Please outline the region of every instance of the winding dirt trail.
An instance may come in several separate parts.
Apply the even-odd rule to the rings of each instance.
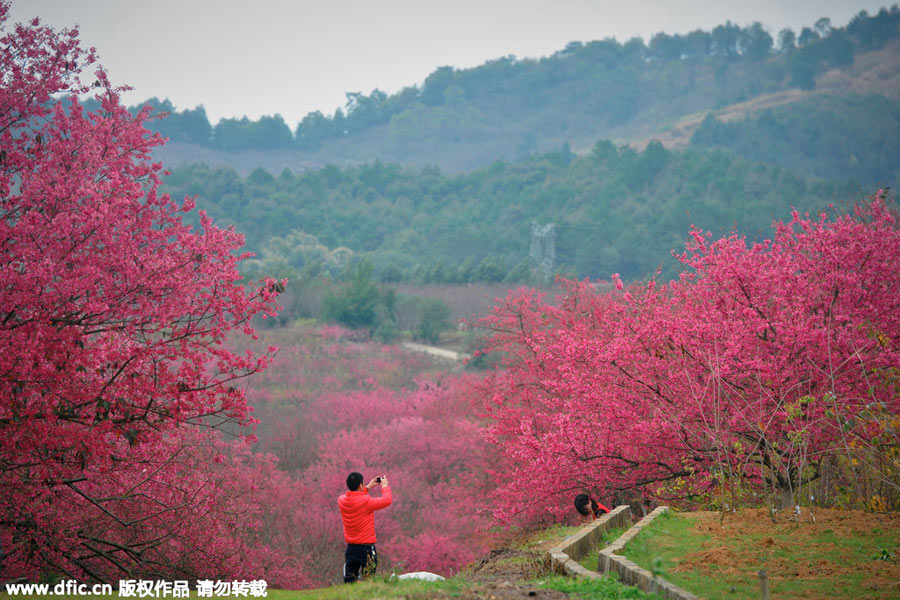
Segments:
[[[405,348],[412,351],[426,353],[438,357],[458,362],[462,362],[471,357],[471,355],[437,347],[408,342],[404,342],[400,345]]]

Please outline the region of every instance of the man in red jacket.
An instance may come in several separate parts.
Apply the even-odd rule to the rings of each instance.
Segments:
[[[345,540],[347,544],[343,574],[344,583],[352,583],[361,578],[360,569],[363,575],[374,574],[377,564],[377,556],[375,547],[376,539],[374,524],[374,511],[385,508],[392,503],[392,494],[386,476],[375,477],[368,485],[363,485],[363,475],[357,472],[351,472],[347,478],[347,485],[349,490],[337,499],[342,518]],[[377,498],[369,495],[369,490],[378,485],[382,487],[382,495]]]

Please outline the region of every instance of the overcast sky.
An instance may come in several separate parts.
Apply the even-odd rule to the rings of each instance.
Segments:
[[[213,124],[223,117],[281,114],[292,128],[306,114],[317,109],[328,115],[345,103],[345,92],[369,93],[376,88],[391,94],[407,86],[418,85],[438,66],[471,67],[510,54],[523,59],[550,55],[572,41],[587,41],[611,37],[623,42],[637,35],[647,41],[655,32],[684,33],[698,28],[708,30],[729,20],[743,26],[759,20],[775,38],[781,28],[811,26],[819,17],[829,17],[835,26],[843,26],[863,8],[872,14],[888,3],[856,0],[342,0],[12,0],[12,22],[38,17],[45,23],[58,28],[79,24],[84,46],[95,46],[114,83],[135,87],[125,100],[129,105],[154,96],[170,99],[179,110],[203,104]]]

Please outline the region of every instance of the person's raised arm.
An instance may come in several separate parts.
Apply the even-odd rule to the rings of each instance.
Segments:
[[[392,493],[387,480],[388,479],[384,475],[372,481],[376,485],[381,485],[382,491],[382,496],[377,498],[369,496],[369,506],[374,510],[384,509],[392,503]]]

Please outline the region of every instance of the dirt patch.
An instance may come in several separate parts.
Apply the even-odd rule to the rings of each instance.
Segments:
[[[890,97],[896,96],[900,90],[900,70],[896,69],[900,61],[900,41],[892,41],[881,50],[855,55],[853,65],[842,69],[834,69],[823,74],[816,80],[816,90],[827,93],[844,94],[849,90],[859,94],[875,93]]]
[[[854,538],[865,537],[876,531],[892,535],[894,541],[900,537],[900,513],[874,514],[861,512],[811,509],[802,514],[800,519],[780,518],[774,524],[767,510],[746,510],[735,513],[726,513],[720,523],[721,514],[716,512],[682,513],[682,516],[695,522],[691,530],[707,537],[700,550],[681,557],[672,572],[692,571],[711,576],[726,574],[755,573],[761,568],[766,568],[770,581],[789,580],[815,581],[830,578],[842,579],[858,574],[862,568],[865,572],[863,587],[875,597],[900,597],[900,550],[895,542],[883,550],[889,555],[880,558],[877,551],[869,550],[867,556],[859,557],[860,550],[845,541]]]
[[[760,535],[764,543],[775,544],[777,536],[787,534],[802,542],[808,538],[818,536],[829,530],[838,536],[864,533],[872,530],[873,526],[883,530],[900,530],[900,513],[890,513],[874,514],[861,511],[821,509],[805,509],[799,519],[779,515],[774,523],[766,509],[744,509],[738,512],[722,514],[718,512],[703,511],[680,513],[683,517],[695,520],[694,531],[730,541],[735,538],[748,535]]]
[[[535,551],[504,548],[492,551],[488,556],[473,564],[465,569],[467,578],[473,581],[510,581],[534,578],[548,572],[543,555]]]
[[[465,600],[516,600],[528,598],[535,598],[541,600],[556,600],[568,598],[567,594],[558,591],[544,589],[522,582],[548,572],[543,555],[540,551],[503,548],[493,551],[486,557],[466,568],[465,576],[477,584],[461,596]]]
[[[694,132],[710,112],[719,122],[727,122],[745,119],[749,115],[765,109],[792,103],[811,95],[813,93],[795,89],[792,89],[758,96],[750,100],[730,105],[721,109],[705,111],[681,118],[671,129],[653,134],[650,138],[630,143],[636,150],[643,150],[651,140],[657,140],[665,147],[669,149],[682,149],[688,146]]]

